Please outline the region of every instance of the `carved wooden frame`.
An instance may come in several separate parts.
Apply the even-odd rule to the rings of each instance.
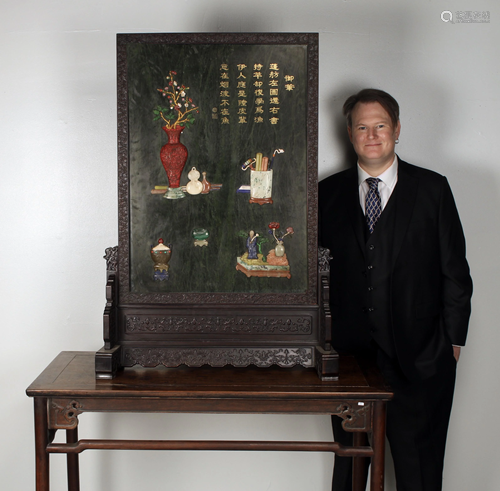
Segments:
[[[334,379],[338,372],[338,356],[330,346],[331,333],[328,303],[328,251],[318,255],[317,240],[317,126],[318,104],[318,35],[313,33],[291,34],[286,33],[222,34],[199,33],[195,34],[120,34],[117,38],[118,84],[118,153],[119,247],[106,250],[108,277],[104,318],[104,346],[96,355],[96,374],[98,378],[112,378],[118,368],[135,365],[175,367],[184,364],[191,366],[254,365],[264,367],[274,364],[284,367],[297,365],[316,368],[323,379]],[[307,287],[303,293],[202,292],[138,293],[131,291],[130,264],[129,134],[128,129],[127,46],[131,43],[212,44],[305,45],[307,50],[307,183]]]

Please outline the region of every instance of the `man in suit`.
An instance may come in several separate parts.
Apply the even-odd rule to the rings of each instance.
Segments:
[[[357,166],[326,178],[319,184],[320,244],[330,250],[330,303],[332,315],[333,344],[337,351],[372,358],[395,393],[387,409],[387,434],[394,462],[398,491],[438,491],[442,489],[442,475],[446,437],[454,390],[456,366],[468,329],[472,284],[466,259],[464,235],[451,190],[445,177],[405,162],[394,153],[401,129],[398,103],[387,93],[374,89],[366,89],[347,99],[343,108],[350,140],[358,157]],[[333,491],[352,491],[352,458],[335,457]],[[342,430],[340,417],[333,416],[332,421],[335,439],[344,444],[352,444],[352,435]]]

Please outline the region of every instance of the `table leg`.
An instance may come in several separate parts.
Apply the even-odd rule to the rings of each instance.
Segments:
[[[79,474],[79,453],[67,453],[67,464],[68,486],[68,491],[80,491]],[[66,430],[66,442],[69,444],[78,442],[78,429],[76,426],[74,429]]]
[[[353,457],[353,464],[352,491],[365,491],[366,487],[369,466],[370,464],[370,459],[365,457]],[[362,432],[357,432],[353,434],[353,446],[369,446],[367,433]]]
[[[371,465],[371,491],[384,491],[385,439],[386,413],[386,403],[380,401],[374,403],[373,423],[372,444],[374,452]]]
[[[46,450],[49,442],[48,419],[47,406],[47,398],[39,397],[35,397],[34,400],[35,437],[35,449],[36,471],[36,491],[49,491],[49,454]]]

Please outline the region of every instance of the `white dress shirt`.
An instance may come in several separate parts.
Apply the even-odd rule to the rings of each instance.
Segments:
[[[398,181],[398,160],[396,154],[393,161],[393,162],[389,168],[376,178],[381,179],[378,184],[378,188],[381,200],[381,206],[383,211]],[[361,168],[358,162],[358,179],[360,203],[364,215],[365,213],[365,206],[366,196],[370,187],[366,181],[367,178],[373,177]]]

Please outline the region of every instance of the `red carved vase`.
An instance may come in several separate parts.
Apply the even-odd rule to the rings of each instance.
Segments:
[[[163,125],[163,130],[168,134],[168,143],[161,148],[160,155],[161,160],[168,177],[169,185],[165,198],[172,199],[182,198],[185,196],[180,187],[180,178],[188,157],[188,150],[180,141],[180,135],[185,128],[181,126],[173,128],[168,128]]]

